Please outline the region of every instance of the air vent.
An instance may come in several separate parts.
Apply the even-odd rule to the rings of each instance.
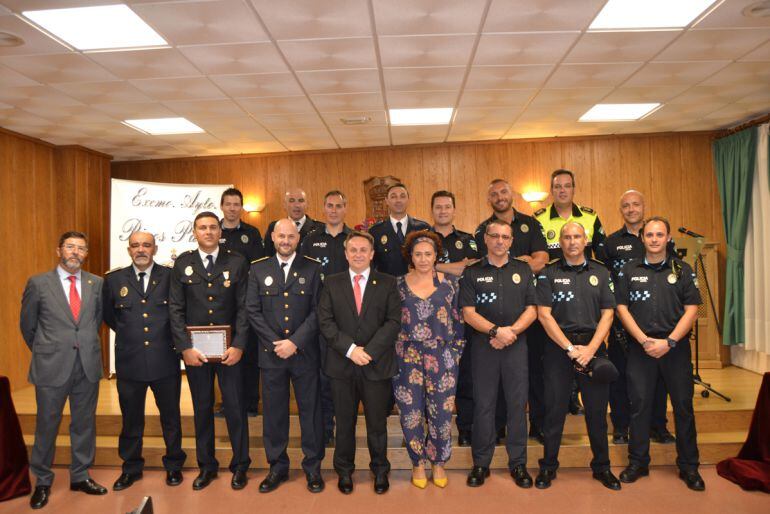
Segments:
[[[0,47],[15,47],[20,46],[24,44],[24,40],[20,37],[14,34],[7,32],[0,31]]]
[[[770,0],[767,0],[759,2],[750,5],[743,9],[742,14],[747,17],[758,18],[763,18],[770,17]]]
[[[371,117],[363,116],[358,116],[354,117],[344,117],[339,119],[342,124],[346,125],[361,125],[366,124],[371,121]]]

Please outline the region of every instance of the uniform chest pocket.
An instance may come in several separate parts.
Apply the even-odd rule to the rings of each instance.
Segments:
[[[292,295],[302,296],[306,296],[309,294],[308,283],[300,284],[298,279],[291,287],[289,291]]]
[[[198,284],[202,282],[202,278],[199,276],[194,274],[189,276],[183,276],[180,281],[184,284]]]
[[[130,309],[132,306],[132,302],[129,300],[119,300],[114,303],[114,308],[117,310],[123,310]]]
[[[279,292],[278,288],[264,288],[260,290],[260,296],[273,297],[278,296]]]
[[[168,299],[164,298],[165,299],[159,299],[155,301],[155,304],[159,306],[163,306],[168,305]]]

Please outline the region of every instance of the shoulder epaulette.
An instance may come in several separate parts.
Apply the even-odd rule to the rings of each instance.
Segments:
[[[476,261],[472,263],[465,267],[467,268],[479,265],[479,263],[483,260],[481,259],[477,259]]]
[[[301,255],[306,259],[316,263],[321,264],[321,261],[317,259],[306,255]]]
[[[534,216],[536,217],[546,212],[546,208],[541,208],[534,212]]]
[[[560,259],[561,258],[556,258],[551,260],[547,263],[548,265],[553,264],[559,261]]]
[[[251,265],[252,264],[263,261],[270,258],[270,256],[264,256],[264,257],[256,259],[251,261]]]
[[[517,260],[526,264],[528,264],[528,261],[519,256],[518,256],[513,259],[516,260]]]
[[[111,269],[105,272],[104,274],[105,276],[116,271],[123,269],[125,267],[118,267]]]
[[[177,258],[188,254],[192,254],[195,250],[189,250],[182,252]]]
[[[595,258],[591,258],[590,260],[599,264],[603,266],[605,266],[605,264],[604,262],[600,260]]]
[[[592,208],[584,206],[580,206],[580,210],[587,213],[592,214],[596,213],[595,212]]]

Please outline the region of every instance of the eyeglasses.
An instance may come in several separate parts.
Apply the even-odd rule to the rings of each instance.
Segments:
[[[504,234],[494,233],[496,234],[490,233],[485,234],[490,238],[495,239],[501,239],[504,241],[508,241],[512,239],[512,236]]]
[[[81,253],[86,253],[88,250],[88,248],[84,246],[81,246],[73,244],[63,244],[62,248],[68,251],[77,251]]]

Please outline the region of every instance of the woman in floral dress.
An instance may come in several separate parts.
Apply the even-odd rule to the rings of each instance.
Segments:
[[[436,256],[442,254],[439,236],[429,231],[417,231],[408,234],[403,247],[404,256],[410,264],[409,272],[397,280],[402,304],[401,330],[395,347],[400,371],[393,379],[394,394],[400,413],[401,424],[405,437],[407,450],[413,465],[412,483],[421,489],[427,486],[425,462],[431,462],[434,482],[439,488],[448,485],[444,466],[451,456],[451,422],[459,369],[458,365],[464,344],[462,319],[458,307],[458,279],[435,271]]]

